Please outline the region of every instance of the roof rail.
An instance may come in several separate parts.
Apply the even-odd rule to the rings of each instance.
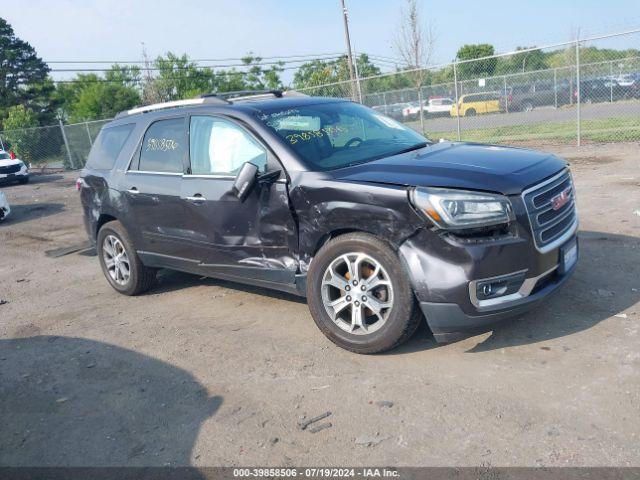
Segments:
[[[246,90],[227,92],[213,93],[202,95],[205,98],[218,98],[229,101],[231,104],[233,101],[254,100],[270,97],[280,98],[287,97],[293,97],[308,96],[293,90],[284,91],[275,89],[273,90]]]
[[[272,90],[244,90],[225,92],[206,94],[201,97],[208,98],[213,97],[228,100],[232,99],[237,100],[243,98],[253,97],[260,96],[272,96],[277,98],[281,98],[283,94],[282,90]]]
[[[231,103],[218,97],[205,96],[200,98],[181,100],[158,103],[134,108],[120,113],[116,115],[116,119],[125,116],[171,108],[178,107],[213,103],[222,104],[227,104]]]
[[[226,105],[231,104],[235,101],[254,100],[270,97],[280,98],[285,97],[306,97],[307,95],[293,90],[284,91],[278,90],[243,90],[239,91],[217,93],[203,94],[198,98],[165,102],[138,107],[118,113],[115,118],[120,118],[125,116],[178,107],[206,104],[217,104]]]

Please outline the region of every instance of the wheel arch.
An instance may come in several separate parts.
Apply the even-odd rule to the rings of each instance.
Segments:
[[[315,256],[321,248],[333,239],[351,233],[359,233],[371,235],[380,241],[385,243],[390,246],[393,250],[397,252],[400,246],[381,236],[374,231],[361,228],[338,228],[326,233],[319,238],[316,243],[313,250],[313,255]]]
[[[94,238],[98,239],[97,238],[98,233],[102,227],[104,225],[109,222],[118,220],[118,218],[113,215],[107,213],[103,213],[101,214],[100,214],[96,223],[95,231],[94,234]]]

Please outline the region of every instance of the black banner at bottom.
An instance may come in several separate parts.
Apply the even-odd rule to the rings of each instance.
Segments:
[[[368,479],[383,478],[405,480],[442,480],[446,479],[467,480],[542,480],[550,479],[569,480],[640,480],[640,467],[468,467],[272,467],[82,467],[0,467],[0,480],[162,480],[205,480],[257,478],[270,479],[329,479],[346,479],[357,478]]]

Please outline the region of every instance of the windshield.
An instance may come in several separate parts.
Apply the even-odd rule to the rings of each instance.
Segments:
[[[292,108],[278,108],[262,110],[258,115],[259,119],[272,130],[314,170],[330,170],[370,161],[424,147],[428,142],[423,136],[396,121],[362,105],[350,102],[331,103],[304,105]]]
[[[7,160],[11,159],[10,155],[8,153],[4,152],[0,152],[0,160]]]

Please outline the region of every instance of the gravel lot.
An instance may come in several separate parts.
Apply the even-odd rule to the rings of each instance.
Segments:
[[[316,329],[303,300],[266,290],[163,271],[159,287],[135,299],[120,296],[107,285],[95,257],[78,253],[54,259],[43,252],[85,241],[74,174],[35,176],[31,185],[2,187],[14,209],[11,218],[0,225],[0,299],[8,302],[0,306],[0,465],[329,465],[640,466],[640,441],[640,174],[637,144],[557,149],[572,160],[581,217],[581,259],[576,273],[563,290],[540,309],[507,323],[490,333],[445,346],[437,346],[425,327],[408,344],[386,355],[359,356],[335,347]],[[331,426],[316,433],[300,429],[297,422],[329,411],[333,414],[315,425],[330,422]]]

